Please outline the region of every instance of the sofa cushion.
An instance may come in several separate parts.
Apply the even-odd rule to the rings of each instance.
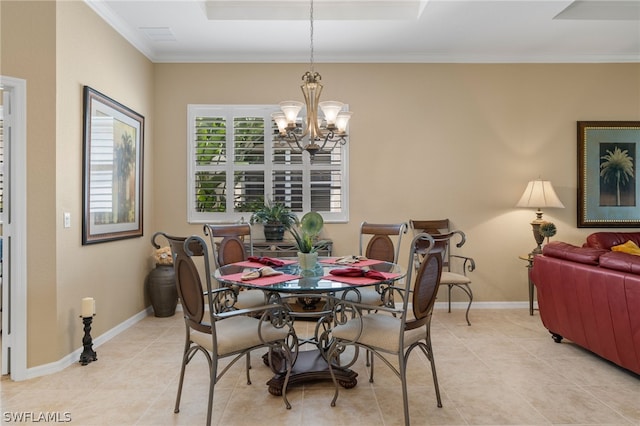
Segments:
[[[606,253],[609,253],[609,250],[587,247],[580,247],[567,243],[558,241],[554,241],[545,245],[543,249],[543,255],[551,257],[569,260],[575,262],[592,265],[598,265],[600,256]]]
[[[600,258],[600,267],[603,268],[640,275],[640,257],[636,255],[620,252],[611,251],[601,255]]]
[[[615,251],[636,255],[640,255],[640,247],[632,241],[630,240],[625,243],[620,245],[612,246],[610,250]]]
[[[611,250],[612,247],[626,243],[627,241],[631,241],[640,247],[640,232],[597,232],[589,235],[586,240],[585,247],[597,248],[602,249]]]

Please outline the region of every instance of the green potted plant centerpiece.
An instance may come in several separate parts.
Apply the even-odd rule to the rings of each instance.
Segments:
[[[297,223],[297,216],[288,208],[284,204],[279,202],[267,201],[263,207],[253,213],[250,219],[250,224],[262,224],[264,227],[265,240],[270,241],[283,241],[284,231],[290,229],[293,225]]]
[[[323,220],[321,215],[316,212],[309,212],[304,215],[300,221],[295,224],[298,226],[289,228],[289,231],[294,238],[298,252],[299,265],[302,270],[313,270],[317,262],[318,254],[318,250],[324,248],[328,245],[328,241],[324,240],[318,240],[318,237],[323,227]]]

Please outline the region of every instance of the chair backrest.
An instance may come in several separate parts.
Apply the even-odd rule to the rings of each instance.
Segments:
[[[445,233],[450,231],[450,223],[449,219],[429,220],[415,220],[411,219],[410,222],[410,226],[414,232],[418,233],[423,232],[430,234],[436,234]]]
[[[442,219],[438,220],[410,220],[410,226],[414,235],[421,233],[427,233],[434,237],[435,242],[435,246],[432,251],[438,250],[441,251],[443,266],[444,270],[450,270],[451,262],[451,255],[450,244],[451,240],[455,235],[459,235],[460,240],[456,245],[457,248],[462,247],[466,240],[465,234],[460,230],[451,231],[449,219]]]
[[[409,266],[407,269],[407,285],[412,287],[410,292],[406,290],[404,300],[405,304],[403,318],[405,322],[405,330],[416,328],[426,324],[430,319],[437,294],[442,272],[443,263],[440,249],[431,250],[436,247],[436,242],[430,234],[426,233],[419,233],[412,239]],[[424,258],[419,267],[415,273],[415,279],[411,278],[413,269],[411,259],[420,251],[424,252]],[[413,318],[407,319],[407,311],[409,298],[411,301],[413,314]]]
[[[398,262],[401,241],[402,237],[407,231],[407,227],[406,223],[389,224],[378,224],[363,222],[360,227],[359,254],[371,259],[379,260],[396,263]],[[365,249],[365,242],[367,243]]]
[[[248,256],[253,256],[253,242],[250,224],[243,224],[237,224],[219,225],[205,224],[203,230],[205,235],[210,236],[211,245],[216,269],[225,265],[246,260]]]
[[[196,236],[190,237],[177,237],[163,234],[169,242],[174,260],[174,267],[177,291],[182,307],[185,319],[190,327],[203,332],[210,332],[210,325],[201,323],[205,315],[204,294],[202,283],[198,269],[191,256],[202,256],[204,259],[206,277],[210,277],[210,270],[208,258],[208,249],[206,243],[201,238]],[[207,292],[211,293],[211,284],[209,279],[207,279]]]

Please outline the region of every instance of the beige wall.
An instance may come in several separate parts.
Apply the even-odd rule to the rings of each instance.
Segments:
[[[326,225],[326,235],[334,240],[336,254],[356,253],[358,228],[362,221],[390,222],[447,217],[469,237],[462,253],[473,256],[477,263],[473,286],[477,301],[528,301],[525,265],[517,256],[528,253],[535,245],[529,222],[535,218],[534,211],[514,208],[528,181],[539,176],[552,181],[566,208],[546,211],[545,218],[555,222],[559,231],[555,238],[579,243],[591,231],[576,228],[576,120],[640,120],[640,65],[634,64],[316,64],[325,85],[323,100],[336,98],[348,103],[354,113],[350,126],[350,198],[351,214],[349,223]],[[186,224],[186,107],[188,103],[255,104],[302,98],[298,86],[305,64],[156,64],[156,121],[157,149],[154,165],[160,172],[156,178],[156,228],[177,234],[201,233],[201,226]],[[406,237],[403,265],[410,240]]]
[[[55,63],[56,41],[55,22],[56,6],[54,2],[24,2],[2,1],[1,43],[2,65],[1,74],[27,80],[27,135],[28,139],[27,156],[27,214],[28,226],[27,235],[28,257],[27,261],[28,299],[27,325],[28,329],[27,344],[28,352],[27,365],[32,366],[59,359],[56,323],[56,261],[58,256],[55,237],[57,224],[54,215],[45,213],[54,211],[56,200],[56,142],[55,138],[56,128],[55,106],[56,98],[56,74]]]
[[[58,306],[57,318],[58,322],[57,338],[61,345],[61,354],[66,354],[78,347],[81,337],[81,323],[78,319],[81,298],[89,296],[96,298],[97,312],[93,325],[94,336],[98,336],[144,309],[144,279],[150,268],[149,257],[151,253],[149,226],[153,221],[153,177],[154,126],[153,64],[129,44],[82,2],[58,2],[58,49],[57,53],[58,81],[57,194],[56,218],[58,259],[57,268]],[[81,246],[82,220],[82,129],[83,85],[89,86],[132,109],[145,117],[145,142],[143,220],[145,237],[85,246]],[[72,212],[72,228],[62,228],[63,212]]]
[[[81,2],[13,2],[1,1],[1,74],[27,79],[28,107],[28,291],[28,367],[57,361],[81,345],[81,325],[78,317],[81,297],[92,296],[98,301],[93,336],[99,336],[145,308],[143,280],[151,265],[149,237],[158,229],[177,234],[201,233],[201,226],[186,224],[186,104],[191,103],[260,104],[301,97],[298,86],[306,64],[151,64]],[[564,64],[480,65],[458,64],[317,64],[325,85],[324,99],[339,99],[349,103],[353,114],[350,143],[351,213],[350,223],[326,225],[326,236],[334,238],[336,255],[356,252],[358,226],[364,220],[380,222],[448,217],[469,236],[463,253],[474,256],[478,265],[473,284],[477,301],[527,301],[524,263],[516,258],[534,246],[529,223],[534,217],[533,211],[513,208],[528,180],[541,176],[552,181],[566,209],[546,211],[545,217],[558,225],[557,239],[578,243],[592,230],[576,229],[576,120],[640,120],[640,64]],[[82,190],[82,85],[93,87],[145,116],[144,238],[81,246]],[[62,213],[72,213],[72,228],[62,228]]]
[[[147,304],[144,298],[144,279],[150,268],[151,248],[148,231],[140,238],[89,246],[81,246],[82,213],[82,140],[83,85],[88,85],[126,105],[146,117],[144,225],[153,222],[152,166],[150,159],[153,154],[153,64],[124,40],[82,2],[20,2],[2,1],[2,74],[27,80],[28,220],[28,311],[27,315],[28,353],[27,366],[32,367],[57,361],[82,346],[82,324],[79,318],[81,297],[95,297],[97,306],[92,335],[97,337],[143,310]],[[72,228],[63,229],[63,212],[71,212]]]

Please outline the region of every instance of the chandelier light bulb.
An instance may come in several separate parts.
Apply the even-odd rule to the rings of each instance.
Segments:
[[[341,111],[337,116],[335,125],[336,125],[338,132],[342,133],[346,132],[347,126],[352,114],[352,112],[348,111]]]
[[[278,128],[279,132],[283,134],[286,133],[287,121],[285,114],[282,112],[276,112],[271,114],[271,116]]]
[[[297,120],[298,115],[304,105],[302,102],[294,101],[283,101],[279,105],[286,118],[287,124],[295,124]]]
[[[319,102],[319,106],[323,113],[328,126],[335,125],[336,119],[343,106],[343,102],[333,101],[322,101],[324,102]]]

